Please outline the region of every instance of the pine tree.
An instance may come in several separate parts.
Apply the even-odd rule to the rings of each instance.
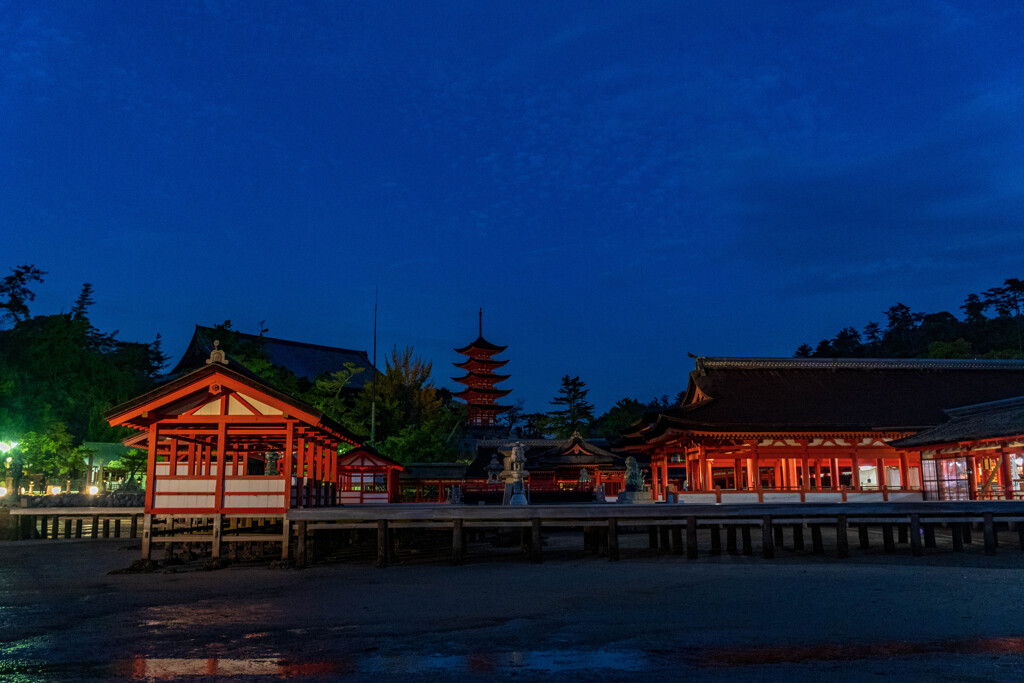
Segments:
[[[561,386],[556,397],[549,403],[562,408],[548,412],[548,428],[557,438],[566,438],[577,432],[585,436],[594,420],[594,406],[585,400],[589,391],[582,380],[578,376],[572,377],[565,375],[561,380]]]

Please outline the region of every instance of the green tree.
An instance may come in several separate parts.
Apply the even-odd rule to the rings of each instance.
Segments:
[[[63,423],[57,422],[51,424],[46,432],[28,432],[21,437],[18,447],[21,457],[22,466],[27,473],[42,475],[48,484],[52,482],[62,485],[65,480],[74,478],[85,469],[85,463],[89,450],[75,445],[73,436],[69,434]]]
[[[23,265],[12,269],[12,274],[5,277],[0,281],[0,297],[4,297],[6,301],[0,301],[0,310],[5,318],[9,318],[14,324],[29,318],[29,311],[27,303],[35,299],[35,293],[29,289],[29,284],[34,282],[41,283],[46,272],[40,270],[33,265]]]
[[[593,431],[605,438],[614,438],[628,431],[630,426],[642,417],[646,411],[646,406],[633,398],[623,398],[616,402],[614,406],[597,418],[593,426]]]
[[[586,401],[589,391],[584,383],[578,376],[572,378],[565,374],[561,381],[561,385],[555,398],[549,403],[560,408],[548,412],[549,431],[559,438],[567,438],[577,431],[582,435],[586,435],[594,419],[593,411],[594,406]]]

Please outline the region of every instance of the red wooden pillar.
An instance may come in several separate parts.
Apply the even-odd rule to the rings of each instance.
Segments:
[[[288,510],[291,506],[291,498],[293,489],[292,478],[294,467],[293,459],[294,439],[294,423],[289,421],[286,430],[285,446],[284,450],[282,467],[285,483],[284,489],[285,493],[285,503],[284,507]]]
[[[851,468],[853,488],[857,491],[861,491],[861,484],[859,462],[856,450],[851,453]]]
[[[901,488],[906,491],[909,487],[909,469],[907,453],[904,451],[900,451],[899,454],[900,480]]]
[[[830,488],[838,490],[840,483],[839,463],[838,458],[830,458]]]
[[[758,452],[756,448],[753,453],[752,461],[753,467],[753,474],[754,490],[760,492],[762,488],[760,470],[760,460]]]
[[[662,484],[661,488],[666,500],[667,500],[668,486],[669,456],[666,454],[665,458],[662,464],[661,474],[662,478]]]
[[[879,457],[881,458],[877,458],[877,466],[876,464],[878,475],[878,484],[879,488],[887,485],[886,476],[885,462],[884,458]]]
[[[300,508],[305,507],[306,499],[305,481],[306,455],[306,442],[304,436],[298,437],[296,471],[296,506]]]
[[[1005,447],[1000,447],[1001,462],[1000,473],[1005,498],[1008,500],[1013,500],[1013,490],[1012,467],[1013,455],[1007,452]]]
[[[973,454],[967,456],[968,474],[969,499],[976,500],[978,492],[977,465],[976,458]]]
[[[150,425],[149,431],[147,465],[147,477],[145,491],[145,513],[151,513],[153,507],[155,487],[156,482],[155,473],[157,454],[157,443],[159,436],[157,422]]]
[[[219,512],[223,508],[224,494],[224,485],[227,467],[227,439],[226,432],[227,426],[226,422],[222,421],[218,423],[217,444],[217,476],[215,488],[215,510]]]

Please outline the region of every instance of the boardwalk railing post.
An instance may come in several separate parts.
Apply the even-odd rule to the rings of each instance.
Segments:
[[[388,523],[386,519],[379,519],[377,525],[377,555],[376,566],[379,568],[386,568],[389,563],[389,559],[390,552]]]
[[[924,548],[936,548],[935,531],[935,523],[925,523],[923,525]]]
[[[983,516],[984,553],[988,556],[994,556],[996,553],[996,539],[993,516],[992,512],[985,512]]]
[[[837,515],[836,522],[837,550],[837,558],[842,559],[849,558],[848,529],[847,515]]]
[[[710,540],[711,544],[710,553],[712,555],[720,555],[722,550],[720,528],[720,524],[714,524],[709,527],[710,533]]]
[[[137,538],[138,534],[138,515],[134,513],[131,517],[130,528],[130,533],[129,537],[132,539]]]
[[[216,514],[213,518],[213,538],[211,556],[214,560],[220,558],[222,549],[222,535],[224,519],[224,515]]]
[[[681,525],[675,524],[671,528],[671,532],[672,554],[682,555],[685,552],[684,547],[682,529]]]
[[[307,546],[307,522],[303,520],[296,523],[296,568],[306,568],[308,559]]]
[[[804,550],[803,523],[798,523],[793,525],[792,529],[793,537],[793,545],[794,551],[800,551]]]
[[[824,554],[823,542],[820,523],[812,523],[810,526],[811,530],[812,544],[812,553],[819,555]]]
[[[736,524],[726,524],[726,550],[728,554],[733,555],[737,554],[737,547]]]
[[[743,524],[741,527],[742,555],[747,556],[752,556],[753,554],[751,532],[751,528],[749,524]]]
[[[93,539],[97,538],[98,533],[99,519],[98,515],[93,515],[91,519],[91,528],[90,535]],[[147,556],[143,559],[149,559]],[[149,517],[148,515],[145,517]]]
[[[953,550],[957,552],[963,552],[963,542],[960,523],[954,522],[949,525],[952,540]]]
[[[762,555],[764,559],[773,559],[775,555],[775,542],[772,517],[767,515],[762,517]]]
[[[895,545],[893,531],[893,525],[889,523],[882,524],[883,543],[884,553],[895,553]],[[954,545],[955,547],[955,540]]]
[[[611,516],[608,520],[608,551],[609,561],[619,561],[619,542],[617,530],[617,519]]]
[[[80,517],[75,520],[75,538],[80,539],[82,536],[83,521],[81,517]]]
[[[910,514],[909,537],[913,557],[922,557],[923,553],[921,538],[920,519],[918,514]]]
[[[531,519],[531,539],[530,556],[531,562],[538,564],[542,562],[542,522],[540,518]],[[609,548],[611,544],[611,540],[609,540]]]
[[[687,559],[698,559],[697,533],[697,520],[695,516],[688,516],[686,519],[687,552]]]
[[[670,552],[670,540],[669,527],[665,525],[658,526],[659,534],[659,544],[661,552]]]
[[[142,545],[142,560],[151,560],[151,558],[152,514],[144,514]],[[96,529],[96,516],[93,517],[92,535],[95,539]]]
[[[64,537],[69,540],[72,536],[72,519],[70,517],[65,518],[65,522]]]
[[[290,521],[282,517],[281,553],[281,560],[288,561],[290,550]]]
[[[870,546],[869,541],[869,532],[867,524],[861,522],[858,526],[859,545],[860,549],[869,549]]]
[[[658,531],[657,526],[653,525],[648,525],[649,543],[649,549],[658,549]]]
[[[457,565],[462,564],[463,558],[463,546],[464,542],[463,525],[463,521],[460,517],[453,520],[452,541],[452,564]]]

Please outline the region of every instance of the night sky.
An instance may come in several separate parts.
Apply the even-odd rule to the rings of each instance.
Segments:
[[[129,340],[149,341],[161,332],[167,353],[179,358],[195,325],[231,321],[252,333],[264,319],[271,336],[360,349],[371,347],[374,289],[379,286],[379,349],[410,345],[433,362],[438,385],[456,388],[453,349],[477,337],[477,308],[484,307],[484,335],[507,349],[510,397],[545,411],[563,373],[583,377],[600,412],[623,396],[676,395],[694,364],[685,354],[784,357],[849,325],[862,326],[899,300],[919,311],[957,310],[966,295],[1024,275],[1024,6],[1019,2],[922,2],[769,3],[665,2],[45,2],[0,2],[0,271],[29,262],[49,272],[32,312],[68,310],[84,281],[96,285],[92,322]]]

